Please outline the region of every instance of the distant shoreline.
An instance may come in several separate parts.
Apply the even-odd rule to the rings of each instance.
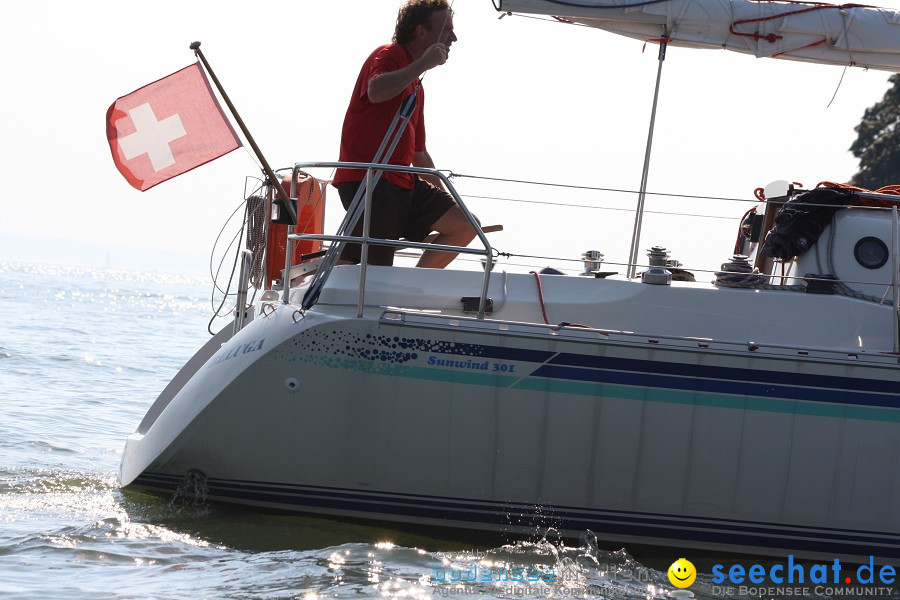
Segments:
[[[0,234],[0,262],[15,262],[103,269],[144,271],[202,276],[209,277],[209,255],[187,253],[160,248],[99,244],[54,238],[45,238]]]

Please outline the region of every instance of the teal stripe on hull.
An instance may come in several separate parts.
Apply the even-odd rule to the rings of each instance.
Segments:
[[[474,386],[524,390],[542,393],[549,393],[673,404],[788,414],[798,414],[823,417],[885,422],[900,422],[900,411],[886,408],[748,396],[744,396],[648,387],[637,387],[621,385],[506,375],[403,365],[386,365],[365,361],[344,359],[340,361],[340,368],[394,377],[427,381],[465,384]]]
[[[432,381],[460,383],[485,387],[511,388],[521,377],[496,374],[440,369],[425,367],[415,367],[402,365],[395,367],[397,376],[407,378]]]
[[[825,417],[888,422],[900,422],[900,411],[879,407],[844,405],[751,396],[740,396],[702,392],[643,387],[635,387],[586,382],[564,381],[534,378],[527,378],[514,385],[515,389],[576,395],[675,404],[790,414],[799,414]]]

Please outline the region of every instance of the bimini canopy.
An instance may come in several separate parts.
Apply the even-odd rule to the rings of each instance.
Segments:
[[[780,2],[749,0],[495,0],[495,7],[504,12],[548,15],[642,40],[659,41],[665,37],[670,45],[704,48],[723,48],[762,57],[771,57],[829,64],[848,65],[900,72],[900,11],[854,4],[836,5],[821,3]]]

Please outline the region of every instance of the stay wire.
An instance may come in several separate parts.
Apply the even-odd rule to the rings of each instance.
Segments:
[[[833,95],[831,99],[825,108],[830,108],[832,104],[836,98],[840,89],[845,75],[848,67],[844,66],[842,73],[836,88]]]
[[[510,16],[535,20],[542,22],[581,27],[591,28],[591,26],[560,17],[550,17],[550,18],[526,14],[508,12],[504,12],[499,18],[503,18],[507,16]]]
[[[515,179],[501,178],[456,173],[451,171],[449,177],[466,178],[507,183],[516,183],[528,185],[535,185],[579,190],[613,192],[618,193],[638,194],[639,192],[634,190],[565,184],[550,182],[532,181]],[[647,191],[646,195],[693,199],[714,200],[740,202],[755,202],[757,201],[744,198],[723,197],[659,192],[651,192]]]
[[[455,2],[455,0],[451,0],[447,10],[447,13],[438,34],[437,39],[441,40],[448,21],[451,17],[453,12],[453,5]],[[424,71],[418,79],[414,93],[416,93],[428,71]]]
[[[209,263],[209,272],[214,288],[214,292],[218,291],[227,295],[227,290],[223,290],[218,283],[218,276],[221,271],[221,267],[224,262],[224,258],[220,261],[218,270],[214,269],[214,261],[216,249],[219,245],[221,239],[228,227],[228,225],[234,217],[245,205],[245,200],[240,203],[226,220],[218,234],[210,252]],[[234,237],[226,247],[223,256],[226,255],[234,242]]]
[[[614,207],[580,204],[562,203],[546,201],[529,200],[513,198],[486,196],[466,194],[459,194],[464,198],[513,202],[570,208],[582,208],[633,213],[635,209],[626,207]],[[735,216],[726,216],[664,211],[652,211],[648,210],[644,213],[650,214],[674,216],[728,220],[733,220]]]
[[[231,286],[238,263],[239,254],[236,253],[234,259],[225,291],[218,287],[218,278],[227,257],[227,250],[231,248],[234,243],[235,239],[238,239],[238,250],[240,247],[240,242],[243,238],[243,225],[238,232],[233,236],[232,241],[227,247],[219,264],[219,268],[214,277],[214,288],[211,293],[211,306],[215,307],[213,311],[213,314],[208,324],[208,330],[211,335],[215,335],[212,329],[212,324],[216,318],[223,317],[222,310],[230,295]],[[218,289],[223,295],[218,307],[215,306],[215,291]]]
[[[263,169],[262,165],[260,164],[255,155],[248,150],[247,147],[242,144],[241,147],[250,158],[252,162],[256,165],[261,172]]]
[[[248,221],[249,204],[245,198],[234,210],[225,221],[217,236],[210,254],[209,262],[210,274],[213,284],[210,300],[213,313],[207,328],[210,335],[216,335],[212,330],[212,324],[216,319],[224,316],[222,311],[229,297],[233,295],[230,291],[239,262],[241,251],[241,244],[243,240],[244,229]],[[225,247],[217,269],[214,269],[213,263],[216,249],[229,224],[242,207],[244,208],[244,218],[239,229],[232,238],[230,243]],[[229,251],[234,246],[237,241],[235,256],[225,289],[219,286],[219,279]],[[216,307],[215,291],[222,293],[222,299]],[[262,189],[261,183],[247,197],[251,197]],[[255,289],[253,299],[256,293]]]
[[[453,13],[453,6],[456,0],[451,0],[443,23],[440,31],[439,32],[438,39],[440,40],[444,32],[447,23],[451,17]]]

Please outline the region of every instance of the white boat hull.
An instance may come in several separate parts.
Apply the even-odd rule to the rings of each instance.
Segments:
[[[527,533],[552,526],[574,537],[589,529],[605,540],[782,555],[900,558],[900,371],[894,356],[761,348],[746,344],[661,338],[577,328],[559,328],[390,309],[369,310],[363,318],[335,316],[325,301],[302,317],[290,304],[257,318],[211,358],[157,416],[129,439],[122,465],[122,484],[151,490],[172,491],[190,471],[205,475],[209,499],[290,510],[401,522]]]

